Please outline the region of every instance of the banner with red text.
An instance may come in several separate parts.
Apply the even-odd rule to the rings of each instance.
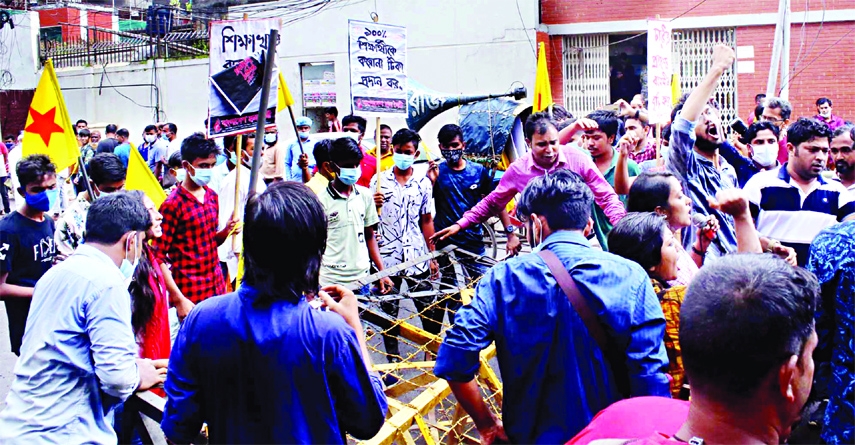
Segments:
[[[665,124],[669,121],[672,108],[672,50],[671,46],[672,38],[672,31],[670,22],[664,21],[648,20],[647,44],[648,48],[647,54],[648,104],[649,122],[653,124],[658,123]]]
[[[377,115],[381,114],[405,117],[407,112],[407,36],[405,27],[349,20],[349,57],[352,105],[354,113]]]

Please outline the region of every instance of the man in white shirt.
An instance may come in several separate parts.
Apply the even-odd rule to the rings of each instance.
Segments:
[[[224,138],[225,152],[227,159],[225,163],[230,171],[220,183],[217,192],[219,200],[219,230],[226,228],[233,215],[242,222],[246,203],[249,197],[251,170],[243,163],[250,162],[254,148],[254,138],[244,138],[244,145],[239,162],[236,152],[236,136],[228,136]],[[233,282],[237,276],[239,257],[242,251],[243,239],[242,235],[237,235],[229,238],[218,247],[218,255],[221,265],[225,264],[228,282]],[[238,165],[240,163],[240,189],[237,198],[237,209],[235,213],[236,188]],[[255,189],[256,195],[261,193],[267,188],[262,181],[257,181]]]

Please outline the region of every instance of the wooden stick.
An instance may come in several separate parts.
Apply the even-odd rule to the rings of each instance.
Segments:
[[[661,155],[662,132],[662,126],[661,122],[657,122],[656,125],[657,142],[656,147],[656,157],[657,161],[660,159]]]
[[[380,194],[381,188],[381,157],[380,134],[381,134],[380,127],[381,123],[379,115],[376,119],[375,137],[376,147],[375,145],[376,167],[376,192]],[[378,216],[381,214],[382,207],[377,209]]]
[[[236,167],[235,198],[232,218],[239,218],[238,211],[239,213],[240,194],[242,155],[242,148],[243,136],[239,134],[236,139],[236,151],[237,163]],[[237,237],[237,233],[232,236],[232,251],[236,251]]]

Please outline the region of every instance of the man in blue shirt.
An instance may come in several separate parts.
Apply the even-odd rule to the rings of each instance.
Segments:
[[[308,182],[316,165],[313,155],[314,140],[310,140],[310,134],[312,123],[312,119],[301,115],[296,121],[297,134],[299,141],[296,139],[286,147],[284,158],[285,172],[285,180],[303,183]],[[302,153],[300,147],[302,142]]]
[[[490,270],[479,283],[473,303],[460,309],[438,353],[435,374],[448,381],[457,399],[476,424],[483,440],[508,437],[512,443],[564,443],[585,427],[597,412],[623,397],[616,382],[628,382],[630,396],[658,395],[669,397],[668,360],[663,341],[665,321],[661,308],[645,271],[638,265],[609,253],[591,248],[585,236],[592,231],[592,192],[579,176],[567,169],[536,178],[526,187],[518,204],[518,215],[528,222],[530,239],[535,251],[546,250],[553,252],[567,269],[625,362],[613,369],[544,262],[538,255],[526,255],[501,263]],[[503,421],[496,420],[482,399],[473,375],[479,370],[479,353],[495,340],[504,387]]]
[[[116,443],[117,437],[112,427],[115,408],[135,391],[148,389],[164,380],[165,367],[157,371],[151,360],[140,359],[131,324],[131,303],[127,287],[141,256],[145,233],[152,225],[151,216],[142,201],[127,192],[118,192],[98,198],[89,209],[86,225],[86,241],[73,255],[47,272],[39,281],[34,292],[20,357],[15,369],[15,378],[6,401],[7,406],[0,416],[0,444]]]
[[[185,320],[174,345],[169,363],[169,375],[165,388],[168,397],[161,426],[167,438],[176,443],[188,443],[198,435],[203,423],[208,423],[210,443],[295,443],[344,444],[347,433],[358,439],[370,439],[384,424],[387,404],[379,374],[372,371],[354,294],[340,286],[329,286],[318,292],[319,269],[327,235],[324,210],[314,193],[300,183],[274,182],[263,194],[250,200],[246,206],[244,232],[245,277],[238,292],[208,299],[197,305]]]

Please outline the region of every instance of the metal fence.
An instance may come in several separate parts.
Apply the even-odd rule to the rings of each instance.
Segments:
[[[171,33],[162,37],[120,32],[109,34],[100,31],[88,39],[63,39],[63,41],[55,41],[43,39],[40,43],[40,55],[43,62],[50,58],[56,68],[101,65],[111,63],[141,62],[151,59],[178,59],[208,56],[209,37],[207,31],[192,31]]]

